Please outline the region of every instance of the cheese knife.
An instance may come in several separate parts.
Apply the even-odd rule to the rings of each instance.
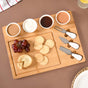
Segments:
[[[80,61],[80,59],[81,61],[83,57],[79,54],[74,53],[70,52],[72,51],[64,47],[60,46],[60,48],[59,49],[68,55],[70,55],[74,57],[76,59]]]
[[[68,44],[75,49],[78,49],[79,48],[79,44],[75,43],[76,42],[71,42],[64,38],[63,37],[59,37],[62,42],[66,44]]]
[[[55,26],[54,29],[57,29],[55,30],[59,31],[63,33],[66,33],[70,38],[75,39],[76,38],[76,34],[72,32],[69,32],[64,29],[59,27],[60,26]]]

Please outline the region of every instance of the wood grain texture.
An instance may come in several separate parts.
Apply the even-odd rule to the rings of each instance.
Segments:
[[[38,26],[37,30],[33,33],[27,33],[23,31],[22,26],[22,22],[18,24],[20,25],[22,30],[21,31],[20,35],[19,36],[14,38],[7,36],[5,29],[6,27],[7,26],[3,27],[3,32],[6,46],[8,54],[9,59],[12,72],[14,80],[15,79],[20,78],[31,75],[40,73],[56,69],[72,65],[80,63],[85,62],[85,58],[82,48],[78,33],[75,25],[73,17],[71,11],[67,11],[70,13],[71,17],[71,21],[66,25],[60,25],[54,20],[55,21],[53,27],[49,29],[45,29],[41,28],[38,22],[39,20],[39,18],[35,19],[37,22]],[[40,65],[37,69],[36,66],[35,66],[33,70],[29,69],[28,71],[28,69],[25,71],[18,71],[16,66],[16,62],[15,58],[19,58],[17,57],[21,54],[14,55],[14,54],[11,48],[11,43],[12,45],[13,40],[18,39],[26,39],[30,41],[32,39],[33,41],[33,37],[37,36],[38,35],[44,36],[45,39],[49,39],[49,38],[54,40],[55,44],[55,47],[53,49],[55,50],[51,50],[49,54],[50,54],[48,58],[49,58],[50,62],[49,61],[50,66],[46,67],[48,66],[46,66],[42,68],[39,67],[41,67]],[[81,47],[77,50],[74,50],[74,49],[70,47],[70,48],[59,39],[59,36],[64,37],[69,40],[72,40],[71,38],[67,37],[64,36],[66,35],[54,29],[54,26],[58,26],[64,28],[65,30],[69,30],[68,29],[72,32],[76,33],[77,34],[77,38],[72,41],[77,42],[80,46]],[[61,46],[63,46],[69,49],[73,52],[75,52],[81,54],[83,57],[84,58],[80,61],[75,60],[77,59],[72,59],[71,56],[66,54],[59,50],[60,45]],[[55,20],[55,14],[54,14],[52,15],[51,15]],[[33,53],[31,52],[27,53],[32,55]],[[51,57],[53,56],[54,58],[53,59],[52,61]],[[56,56],[55,58],[54,56]]]

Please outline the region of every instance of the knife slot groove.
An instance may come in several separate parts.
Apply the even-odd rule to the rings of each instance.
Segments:
[[[64,36],[67,37],[69,36],[65,33]]]

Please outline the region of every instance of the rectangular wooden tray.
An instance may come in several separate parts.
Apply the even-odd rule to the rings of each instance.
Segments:
[[[9,59],[12,72],[14,80],[15,79],[20,78],[28,76],[35,74],[36,74],[52,70],[68,66],[80,63],[85,62],[85,57],[83,52],[81,43],[79,37],[75,24],[73,18],[71,11],[67,11],[70,13],[71,17],[71,21],[66,25],[60,26],[62,25],[60,25],[56,22],[55,17],[56,14],[50,15],[53,17],[55,22],[54,23],[53,27],[49,29],[42,29],[39,24],[39,18],[35,19],[37,21],[38,25],[38,26],[37,30],[33,33],[28,33],[24,32],[22,26],[22,22],[18,24],[20,25],[22,30],[21,29],[21,34],[17,37],[13,37],[15,38],[7,36],[5,29],[7,27],[5,26],[2,28],[3,30],[4,37],[7,50]],[[17,62],[17,58],[21,55],[26,53],[27,54],[33,57],[34,54],[38,52],[39,51],[33,50],[33,47],[32,49],[33,46],[31,46],[31,51],[27,53],[25,52],[18,54],[20,53],[14,53],[11,46],[12,45],[14,40],[16,39],[21,40],[25,39],[29,41],[31,45],[34,45],[32,43],[34,42],[34,38],[39,35],[42,36],[46,39],[51,39],[55,42],[55,46],[49,51],[51,52],[45,55],[49,58],[49,62],[48,64],[44,66],[36,65],[36,62],[34,61],[33,65],[30,67],[26,69],[19,70],[16,64]],[[54,29],[54,26],[58,26],[64,28],[65,30],[69,30],[68,29],[72,32],[76,33],[77,34],[77,38],[73,39],[74,42],[77,42],[80,46],[81,47],[77,50],[74,50],[74,49],[70,47],[70,48],[67,47],[67,44],[65,44],[62,42],[61,41],[59,38],[59,36],[64,37],[67,39],[70,40],[72,40],[71,38],[67,37],[65,37],[66,36],[62,33]],[[66,54],[59,50],[60,45],[61,46],[63,46],[67,48],[74,52],[75,52],[75,51],[83,56],[83,59],[80,61],[75,60],[77,59],[72,59],[71,56]]]

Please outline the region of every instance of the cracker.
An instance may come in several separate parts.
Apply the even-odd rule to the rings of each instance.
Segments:
[[[45,46],[46,44],[49,48],[53,48],[54,46],[54,41],[50,39],[48,39],[47,41],[46,39]]]
[[[48,59],[45,55],[44,57],[44,60],[39,64],[44,65],[48,64]]]
[[[35,50],[39,50],[44,46],[41,44],[35,44],[34,47]]]
[[[43,61],[44,59],[43,55],[39,53],[35,54],[36,61],[39,63]]]
[[[44,42],[44,38],[41,36],[37,36],[35,39],[35,45],[36,43],[39,44],[43,44]]]
[[[41,54],[47,54],[49,51],[49,47],[45,45],[43,45],[42,49],[40,51]]]

